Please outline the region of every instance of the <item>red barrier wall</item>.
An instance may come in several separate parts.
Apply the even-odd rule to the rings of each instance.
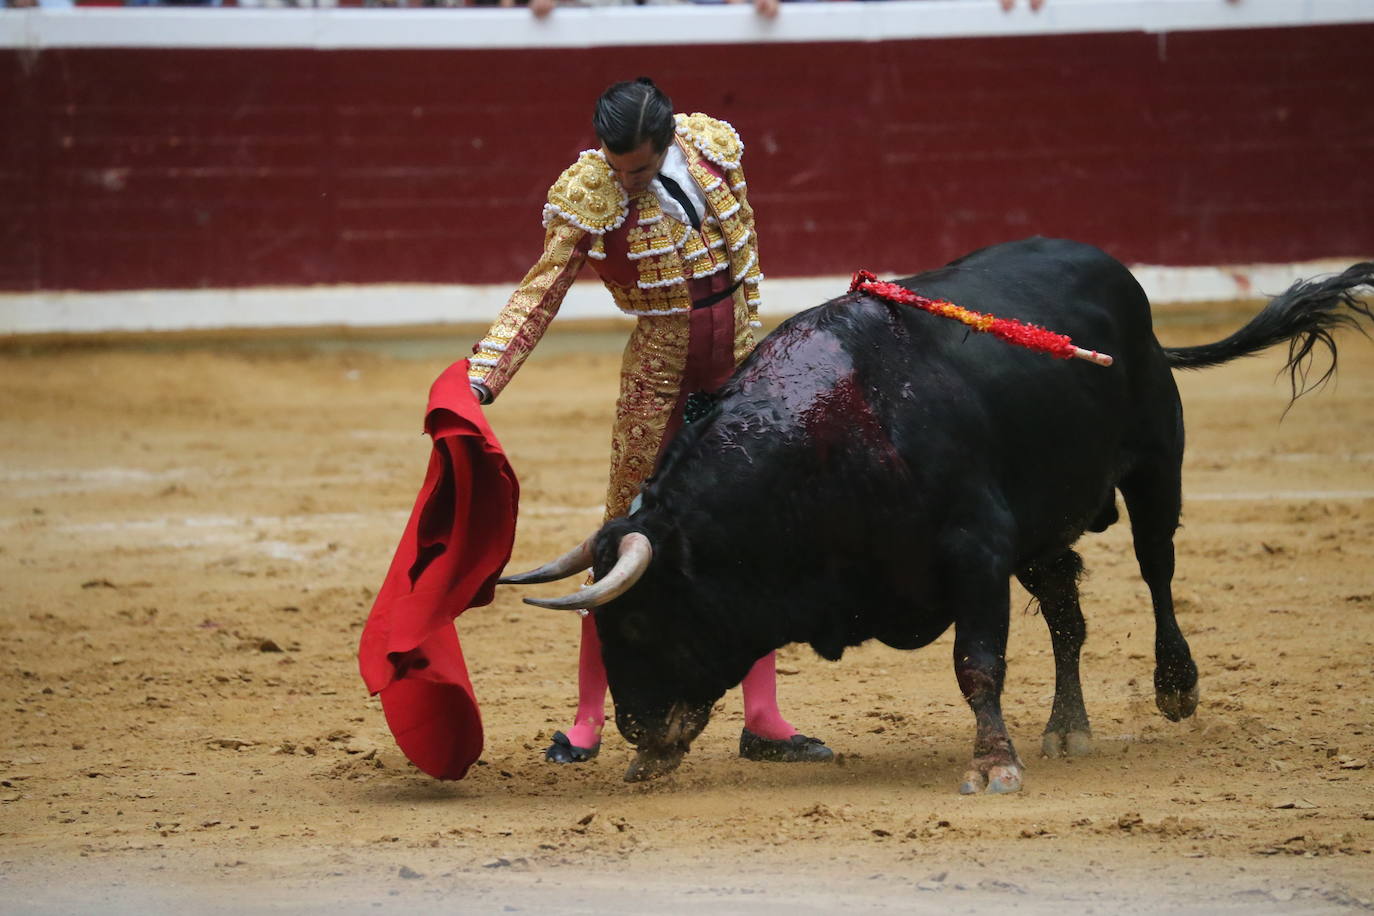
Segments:
[[[684,110],[702,110],[732,120],[747,142],[745,164],[760,222],[765,272],[773,276],[844,274],[858,267],[912,272],[997,240],[1037,233],[1074,237],[1101,245],[1127,261],[1177,265],[1275,262],[1374,252],[1374,69],[1367,66],[1374,25],[1168,33],[1128,33],[856,43],[554,50],[353,51],[72,49],[0,52],[0,290],[177,288],[380,282],[510,283],[532,263],[542,239],[539,216],[545,188],[581,149],[591,146],[590,109],[598,92],[616,78],[652,74]]]

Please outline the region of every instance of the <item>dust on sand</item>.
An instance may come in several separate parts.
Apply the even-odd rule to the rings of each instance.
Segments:
[[[734,755],[742,711],[733,691],[676,775],[645,786],[620,781],[631,752],[613,731],[593,764],[558,769],[540,759],[551,732],[570,723],[577,619],[521,605],[517,588],[461,618],[460,632],[487,724],[486,754],[464,782],[439,784],[408,767],[355,672],[355,642],[423,474],[429,446],[419,427],[429,381],[466,351],[470,330],[448,328],[415,341],[374,336],[327,340],[105,340],[91,346],[8,347],[0,356],[0,691],[0,892],[8,912],[380,912],[440,908],[468,912],[827,912],[835,909],[926,912],[1334,912],[1374,908],[1374,346],[1345,333],[1339,381],[1284,413],[1279,353],[1180,377],[1190,436],[1175,594],[1203,679],[1197,717],[1171,725],[1153,707],[1152,617],[1124,523],[1086,541],[1084,686],[1098,744],[1092,758],[1042,759],[1037,750],[1054,685],[1048,637],[1023,592],[1016,594],[1005,706],[1009,725],[1028,766],[1025,790],[1009,797],[959,797],[954,790],[971,750],[972,722],[952,676],[949,637],[918,653],[866,646],[829,665],[798,646],[780,652],[782,706],[792,722],[840,751],[840,765],[793,767],[743,762]],[[513,568],[528,568],[569,548],[599,522],[622,326],[589,330],[573,323],[556,329],[489,415],[523,481],[522,511]],[[1171,344],[1215,339],[1242,319],[1234,313],[1166,321],[1160,335]]]

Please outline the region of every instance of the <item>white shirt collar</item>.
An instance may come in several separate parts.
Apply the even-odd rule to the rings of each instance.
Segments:
[[[699,218],[703,221],[707,211],[707,204],[705,194],[691,176],[686,157],[677,143],[673,142],[669,147],[659,174],[665,173],[680,186],[696,208]],[[661,207],[668,216],[690,227],[692,222],[678,202],[656,177],[650,183],[649,188],[659,202]]]

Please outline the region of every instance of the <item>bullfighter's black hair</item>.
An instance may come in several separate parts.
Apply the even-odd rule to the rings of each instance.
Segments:
[[[593,125],[597,135],[609,152],[619,155],[631,152],[649,140],[656,152],[663,152],[671,141],[675,129],[672,100],[647,77],[641,77],[635,80],[619,82],[609,87],[598,100],[593,118]]]

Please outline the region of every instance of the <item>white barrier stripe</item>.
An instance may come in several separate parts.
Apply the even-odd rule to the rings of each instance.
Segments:
[[[0,16],[0,46],[30,50],[72,47],[119,48],[296,48],[322,50],[367,49],[547,48],[865,41],[1127,32],[1166,33],[1179,31],[1312,26],[1374,21],[1374,4],[1358,0],[1245,0],[1241,3],[1202,0],[1060,0],[1034,12],[1020,2],[1008,13],[994,0],[895,0],[881,3],[862,2],[789,4],[775,20],[756,16],[750,4],[565,7],[540,20],[524,9],[368,9],[126,8],[10,9]]]
[[[460,323],[489,324],[505,305],[516,282],[497,284],[398,284],[95,292],[0,293],[0,335],[121,331],[169,331],[328,326],[370,327]],[[1290,263],[1200,267],[1130,266],[1155,307],[1188,302],[1252,301],[1280,293],[1297,280],[1341,272],[1361,256]],[[782,317],[840,296],[849,288],[850,276],[770,278],[763,292],[761,314]],[[621,314],[602,285],[591,278],[573,284],[559,310],[559,320],[613,318]]]

